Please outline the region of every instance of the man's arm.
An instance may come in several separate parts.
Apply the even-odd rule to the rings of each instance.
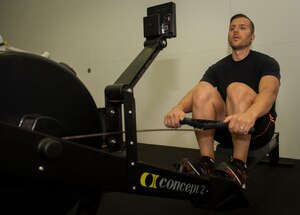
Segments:
[[[179,122],[185,117],[185,113],[188,113],[192,111],[192,107],[193,93],[200,83],[198,83],[195,87],[190,90],[179,102],[179,103],[175,106],[165,115],[164,119],[164,123],[166,127],[172,128],[176,128],[180,127],[180,123]]]
[[[280,84],[279,80],[275,76],[269,75],[266,76],[262,77],[259,84],[259,92],[255,98],[252,104],[248,109],[248,110],[243,113],[234,114],[226,117],[224,121],[226,123],[230,123],[231,125],[231,129],[233,129],[234,125],[237,130],[240,126],[244,127],[244,133],[247,134],[250,128],[254,126],[256,120],[260,117],[268,113],[272,107],[277,97],[279,89]]]
[[[275,76],[269,75],[262,77],[259,86],[259,92],[252,105],[252,106],[245,112],[250,114],[257,119],[258,118],[268,113],[276,100],[279,90],[280,83],[278,79]]]

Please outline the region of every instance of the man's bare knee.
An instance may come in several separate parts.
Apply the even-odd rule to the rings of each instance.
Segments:
[[[207,102],[213,98],[215,93],[216,93],[214,88],[208,84],[202,84],[195,88],[195,89],[193,93],[193,104],[198,103],[202,104]]]
[[[235,82],[231,84],[230,84],[227,89],[227,100],[234,104],[238,104],[241,102],[245,103],[243,102],[251,103],[253,102],[256,96],[256,94],[250,87],[245,84],[239,82]]]
[[[193,95],[193,114],[198,113],[197,116],[201,111],[201,117],[210,117],[207,119],[222,119],[225,117],[226,111],[225,103],[216,88],[211,85],[212,84],[206,83],[200,83],[197,88],[195,88]]]

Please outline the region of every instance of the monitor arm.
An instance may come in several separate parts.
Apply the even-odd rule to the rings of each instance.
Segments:
[[[106,132],[118,132],[123,130],[122,113],[122,104],[124,111],[125,138],[127,157],[130,157],[132,161],[136,161],[137,157],[136,149],[135,145],[137,141],[136,128],[136,121],[135,102],[133,89],[160,51],[167,46],[167,42],[165,36],[162,36],[151,39],[147,39],[144,44],[144,48],[128,67],[112,85],[108,85],[105,90]],[[109,147],[109,152],[122,150],[123,136],[120,132],[120,134],[109,136],[107,139],[107,144]]]

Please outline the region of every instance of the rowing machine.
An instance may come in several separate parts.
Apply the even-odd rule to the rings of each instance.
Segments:
[[[175,13],[175,4],[171,2],[149,8],[144,23],[146,41],[143,50],[114,83],[105,88],[105,109],[96,108],[95,103],[87,89],[70,69],[49,59],[27,53],[11,52],[0,52],[0,97],[1,101],[0,112],[0,169],[2,178],[7,178],[7,183],[2,185],[7,189],[8,196],[12,189],[17,189],[18,193],[15,198],[28,195],[13,209],[32,214],[60,214],[70,209],[79,199],[80,205],[78,214],[88,212],[94,215],[102,192],[113,191],[170,198],[183,199],[193,202],[199,206],[215,210],[220,210],[224,208],[245,206],[247,203],[241,191],[232,180],[213,176],[209,177],[196,177],[180,173],[174,170],[165,169],[138,160],[135,102],[133,88],[155,58],[167,45],[166,40],[176,36]],[[111,135],[90,137],[90,133],[107,132]],[[57,196],[63,193],[65,198],[63,208]],[[88,136],[81,139],[64,139],[63,137],[79,136]],[[92,200],[95,204],[86,204],[87,200]],[[9,202],[6,206],[10,209],[13,203]],[[103,150],[103,145],[107,145],[109,150]],[[39,199],[39,204],[36,203],[33,199]],[[126,130],[123,138],[123,130]],[[38,192],[42,189],[43,193]]]

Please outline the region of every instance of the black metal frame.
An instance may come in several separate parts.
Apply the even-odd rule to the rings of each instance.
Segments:
[[[247,201],[240,205],[235,205],[234,200],[239,199],[244,199],[243,194],[234,181],[211,176],[212,177],[196,177],[165,169],[149,164],[140,161],[132,162],[125,156],[107,152],[44,134],[17,127],[0,122],[0,135],[1,139],[0,150],[0,156],[2,161],[0,167],[2,174],[5,174],[30,179],[37,179],[50,182],[67,184],[78,187],[84,187],[88,191],[92,190],[105,191],[114,191],[145,195],[155,196],[179,199],[185,199],[194,202],[199,206],[215,210],[224,208],[245,206]]]
[[[134,92],[133,88],[162,49],[166,47],[167,43],[164,36],[161,36],[154,39],[145,41],[144,48],[141,52],[121,75],[113,85],[110,85],[105,88],[105,97],[106,121],[107,125],[105,129],[109,132],[122,131],[123,127],[122,115],[124,114],[125,132],[125,143],[127,162],[127,168],[132,179],[136,178],[137,147],[137,139],[136,116]],[[124,141],[122,134],[108,137],[110,144],[108,144],[110,152],[122,150]],[[125,110],[123,114],[122,108]]]

